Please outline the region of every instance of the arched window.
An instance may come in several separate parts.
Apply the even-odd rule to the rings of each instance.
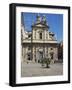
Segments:
[[[39,33],[39,38],[42,39],[42,32]]]
[[[28,53],[27,56],[28,60],[31,60],[31,53]]]

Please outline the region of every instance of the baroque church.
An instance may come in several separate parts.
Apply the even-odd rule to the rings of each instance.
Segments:
[[[22,22],[21,24],[21,48],[22,52],[21,50],[22,54],[21,52],[22,60],[24,62],[29,62],[27,61],[32,62],[39,62],[39,60],[42,60],[44,58],[51,58],[52,63],[53,62],[58,60],[58,45],[57,41],[55,37],[55,34],[54,33],[49,31],[49,27],[50,28],[47,21],[46,20],[46,16],[42,16],[38,15],[36,17],[36,21],[34,24],[33,22],[31,28],[32,28],[31,32],[29,32],[25,30],[25,26],[24,26]]]

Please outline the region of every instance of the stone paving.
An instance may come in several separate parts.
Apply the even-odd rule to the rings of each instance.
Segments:
[[[21,76],[24,77],[28,77],[41,76],[50,76],[63,75],[63,64],[61,63],[50,64],[50,68],[48,68],[42,67],[40,63],[28,63],[28,64],[24,62],[21,64]]]

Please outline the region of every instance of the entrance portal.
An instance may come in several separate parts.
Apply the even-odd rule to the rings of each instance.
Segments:
[[[41,60],[43,57],[43,52],[39,51],[39,56]]]

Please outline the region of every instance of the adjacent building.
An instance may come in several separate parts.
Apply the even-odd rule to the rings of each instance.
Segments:
[[[58,60],[62,62],[63,62],[63,41],[61,41],[58,45]]]

